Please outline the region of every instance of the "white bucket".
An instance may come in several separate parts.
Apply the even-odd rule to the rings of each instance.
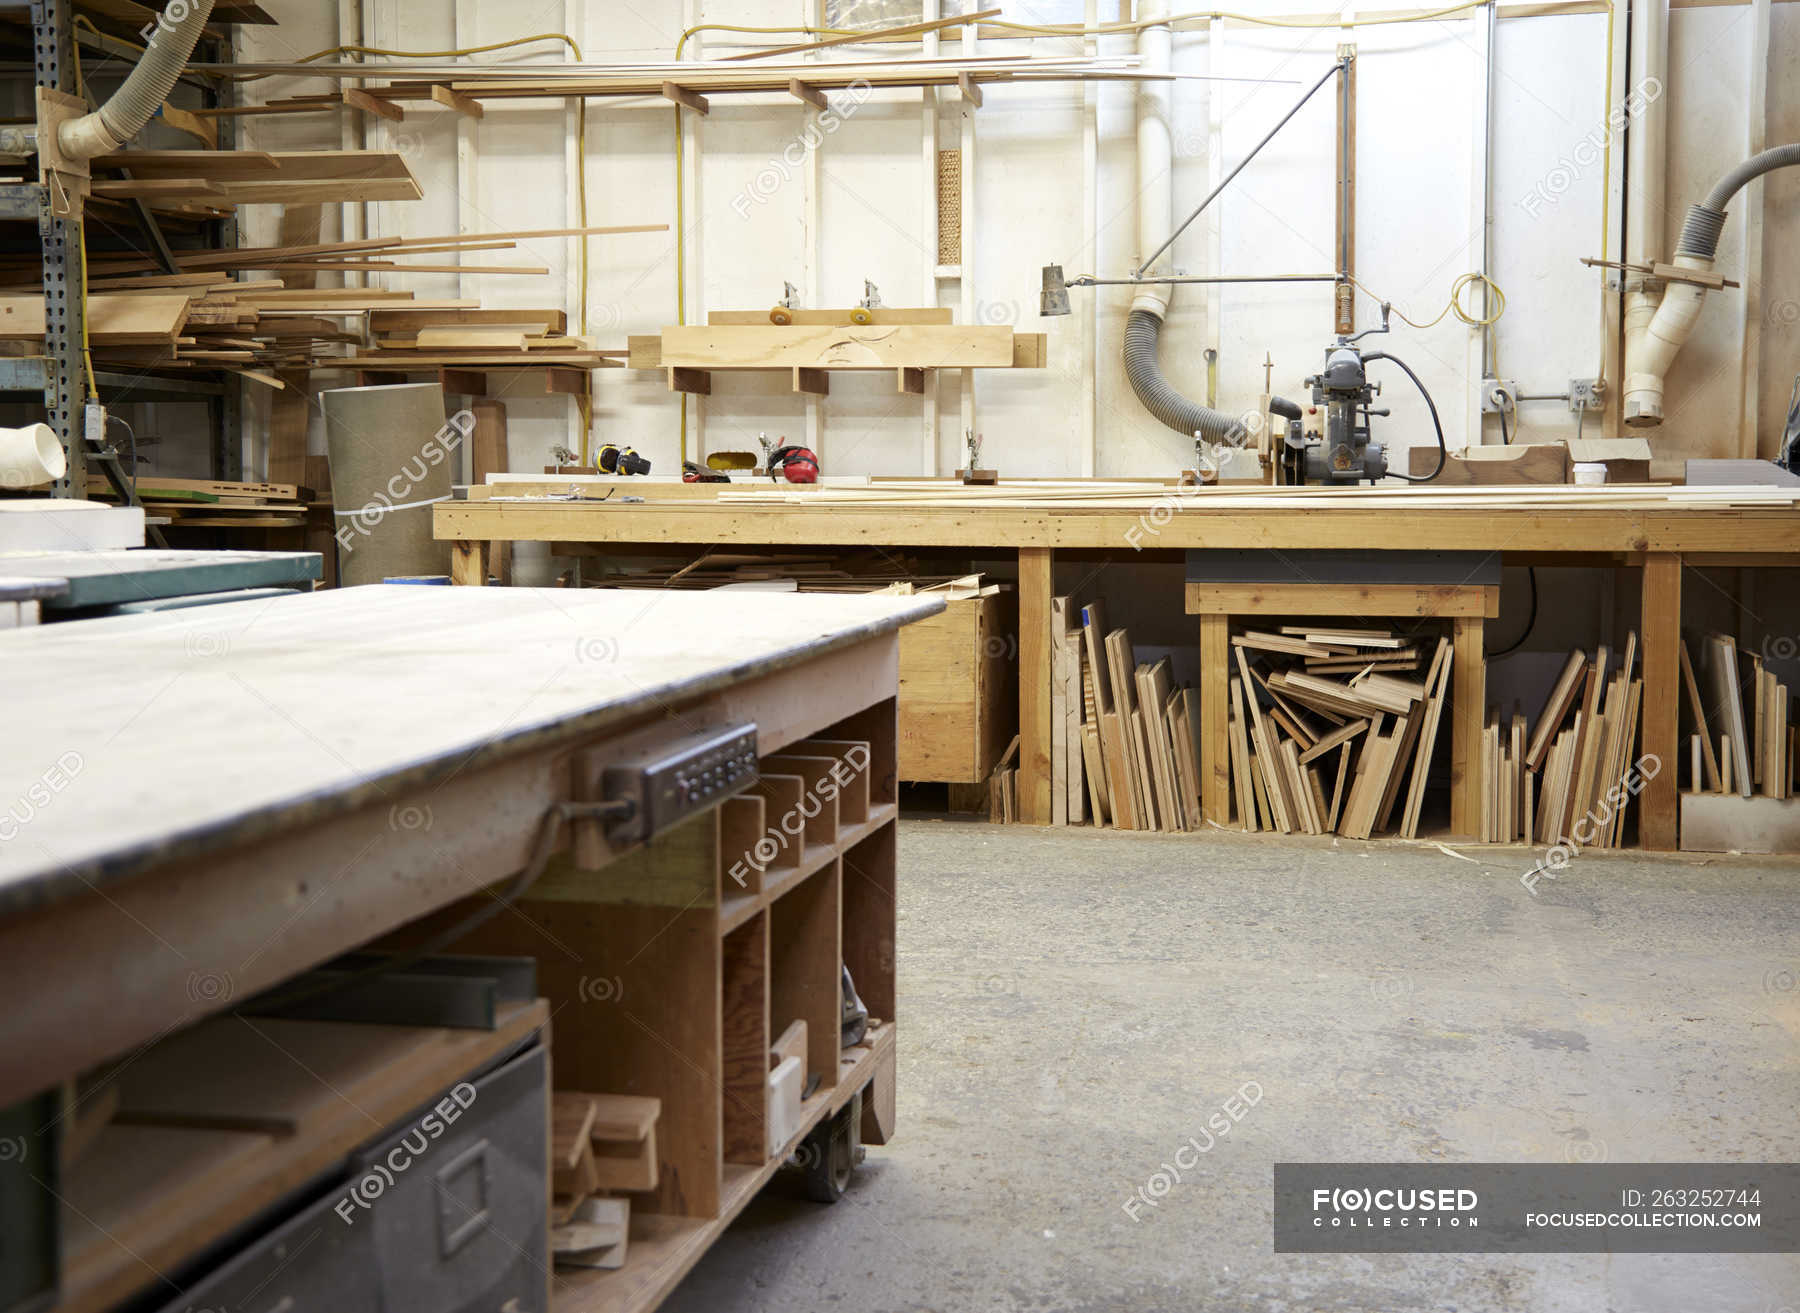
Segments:
[[[62,477],[67,469],[65,453],[55,432],[46,424],[39,423],[22,428],[0,428],[0,489],[20,490],[50,483]]]
[[[1576,462],[1573,467],[1574,483],[1578,485],[1604,485],[1607,481],[1607,466],[1602,462]]]

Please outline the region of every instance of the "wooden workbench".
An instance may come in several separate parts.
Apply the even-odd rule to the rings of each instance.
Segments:
[[[323,592],[0,632],[10,691],[8,749],[0,760],[0,877],[0,979],[11,1001],[0,1024],[0,1107],[31,1096],[158,1040],[308,969],[499,884],[525,866],[550,811],[606,768],[691,731],[753,721],[763,757],[850,724],[870,754],[868,806],[821,846],[808,830],[807,862],[753,895],[694,894],[679,913],[707,921],[710,971],[680,985],[665,971],[634,1005],[657,1043],[663,996],[700,1018],[720,1007],[717,957],[775,922],[776,947],[792,956],[802,927],[823,934],[806,980],[818,1001],[817,1043],[837,1055],[838,894],[856,868],[841,948],[881,1023],[807,1103],[796,1139],[752,1163],[733,1155],[701,1209],[698,1171],[685,1174],[689,1205],[664,1218],[652,1207],[632,1234],[645,1262],[557,1284],[559,1311],[652,1308],[812,1127],[893,1063],[894,728],[899,626],[943,609],[941,599],[862,596],[665,594],[388,586]],[[165,1246],[101,1244],[59,1307],[103,1308],[186,1256],[172,1238]],[[621,978],[695,951],[685,930],[575,969]],[[603,882],[652,851],[593,836]],[[713,1133],[692,1145],[666,1126],[679,1162],[718,1153],[717,1086],[708,1087]],[[573,1038],[594,1021],[573,1010],[555,1023]],[[718,1020],[694,1043],[718,1048]]]
[[[1304,513],[1234,508],[1203,495],[1181,497],[1173,512],[1158,512],[1158,497],[1146,493],[1141,507],[858,506],[839,504],[729,505],[692,494],[625,504],[491,500],[444,503],[434,509],[436,535],[455,544],[454,568],[459,582],[485,582],[486,543],[508,541],[724,548],[831,547],[960,548],[996,555],[1018,554],[1020,590],[1020,808],[1024,821],[1047,824],[1051,820],[1049,622],[1054,554],[1060,550],[1135,556],[1137,549],[1244,548],[1279,550],[1415,549],[1432,544],[1501,555],[1507,564],[1600,565],[1641,569],[1643,597],[1644,748],[1667,764],[1641,795],[1640,837],[1645,847],[1672,851],[1676,845],[1677,681],[1682,565],[1791,566],[1800,564],[1800,516],[1788,510],[1590,509],[1495,513],[1465,509],[1338,506]]]

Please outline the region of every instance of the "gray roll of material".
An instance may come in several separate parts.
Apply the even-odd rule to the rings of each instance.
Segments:
[[[433,383],[346,388],[321,392],[331,471],[340,581],[346,586],[379,582],[388,577],[449,574],[451,545],[432,539],[433,505],[452,496],[452,471],[469,424],[446,420],[442,387]]]

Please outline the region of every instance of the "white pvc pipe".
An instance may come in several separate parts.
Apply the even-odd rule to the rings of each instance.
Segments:
[[[39,423],[21,428],[0,428],[0,488],[16,490],[49,484],[63,477],[67,469],[65,453],[56,433],[46,424]]]
[[[1138,82],[1136,96],[1138,253],[1134,265],[1160,247],[1174,227],[1172,103],[1173,81],[1144,79]],[[1168,73],[1172,67],[1172,30],[1166,23],[1142,29],[1138,35],[1138,52],[1143,73]],[[1146,310],[1161,319],[1166,315],[1173,295],[1173,285],[1144,285],[1133,298],[1131,310]],[[1156,23],[1169,17],[1169,0],[1143,0],[1139,7],[1139,20]],[[1172,248],[1159,261],[1155,272],[1169,272],[1173,267]]]
[[[1644,96],[1628,88],[1626,103],[1642,105],[1629,128],[1626,261],[1647,264],[1662,259],[1665,251],[1666,143],[1666,108],[1668,0],[1632,0],[1629,67],[1635,88],[1647,88]],[[1624,308],[1625,347],[1624,418],[1628,424],[1660,424],[1662,413],[1662,375],[1668,364],[1655,365],[1663,350],[1651,348],[1650,328],[1658,313],[1659,295],[1645,287],[1647,274],[1627,272]],[[1691,315],[1698,315],[1698,289],[1679,284],[1696,294]]]

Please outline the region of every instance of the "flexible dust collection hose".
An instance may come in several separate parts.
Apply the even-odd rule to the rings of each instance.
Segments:
[[[1625,423],[1636,427],[1662,424],[1664,378],[1699,317],[1706,289],[1696,283],[1670,282],[1648,324],[1638,333],[1628,334],[1626,349]],[[1747,159],[1721,177],[1702,202],[1689,208],[1672,262],[1679,267],[1700,271],[1711,270],[1727,216],[1726,207],[1733,196],[1751,181],[1778,168],[1800,165],[1800,142],[1771,148]]]
[[[1134,310],[1129,314],[1123,353],[1127,375],[1139,400],[1151,414],[1168,427],[1190,437],[1197,434],[1213,443],[1230,441],[1234,432],[1241,432],[1240,422],[1226,413],[1184,397],[1165,378],[1159,361],[1159,342],[1163,320],[1149,310]]]
[[[214,0],[172,0],[157,21],[142,58],[114,95],[95,111],[61,124],[57,141],[63,153],[73,159],[91,159],[117,151],[136,136],[167,99],[187,63],[212,11]]]

